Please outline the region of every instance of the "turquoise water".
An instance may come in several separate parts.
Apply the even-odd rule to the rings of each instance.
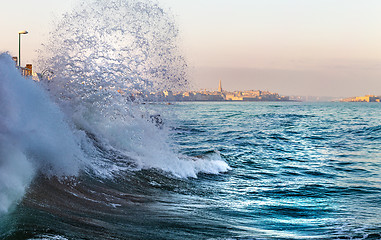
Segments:
[[[1,219],[0,238],[5,239],[381,239],[381,105],[360,103],[296,103],[218,102],[214,103],[176,103],[172,105],[149,105],[150,109],[160,113],[164,123],[162,131],[169,131],[172,148],[181,155],[209,160],[224,160],[230,167],[230,171],[212,174],[201,171],[194,177],[178,177],[162,169],[152,168],[124,172],[111,178],[102,178],[85,171],[78,178],[62,180],[40,176],[35,178],[21,202],[11,212]],[[104,155],[112,161],[121,158],[118,154],[99,148]],[[145,148],[149,151],[156,151],[148,142]]]
[[[175,105],[179,118],[178,133],[174,135],[185,154],[202,154],[212,148],[220,153],[233,169],[227,174],[205,183],[211,188],[209,197],[213,202],[206,211],[218,215],[233,227],[232,234],[239,236],[279,238],[336,238],[344,237],[380,239],[381,225],[381,153],[380,149],[381,137],[381,117],[379,104],[346,103],[205,103]]]

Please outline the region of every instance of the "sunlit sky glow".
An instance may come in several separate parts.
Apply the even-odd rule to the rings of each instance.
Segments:
[[[381,0],[219,0],[158,0],[166,9],[170,9],[177,19],[181,33],[181,45],[190,65],[195,89],[216,89],[220,78],[226,90],[262,89],[289,95],[344,96],[352,96],[368,94],[381,94]],[[17,31],[25,29],[31,33],[23,37],[23,64],[33,62],[37,54],[35,52],[46,37],[55,19],[75,5],[75,1],[59,1],[39,0],[29,1],[4,1],[0,10],[0,19],[2,32],[0,40],[0,51],[7,51],[17,56],[18,42]]]

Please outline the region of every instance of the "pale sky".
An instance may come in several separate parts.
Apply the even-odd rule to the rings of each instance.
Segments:
[[[381,95],[381,0],[191,0],[157,0],[165,8],[169,8],[176,17],[181,33],[181,44],[191,69],[193,82],[196,89],[216,89],[221,79],[225,90],[259,89],[271,91],[286,95],[351,96],[370,94]],[[18,1],[6,1],[0,10],[0,21],[2,32],[0,40],[0,51],[8,51],[14,55],[18,53],[18,31],[25,29],[31,33],[22,37],[22,56],[23,64],[32,62],[36,55],[35,52],[44,40],[54,20],[74,5],[75,1],[36,0],[32,1],[20,0]]]

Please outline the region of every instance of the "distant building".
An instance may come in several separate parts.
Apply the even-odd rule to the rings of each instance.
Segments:
[[[163,91],[165,97],[170,98],[174,97],[173,96],[173,92],[169,90],[165,90],[167,91]]]
[[[12,57],[12,58],[15,62],[16,65],[18,65],[18,57]]]
[[[222,93],[223,92],[221,80],[219,80],[219,83],[218,92]]]
[[[381,96],[369,95],[365,95],[367,96],[359,97],[355,97],[343,99],[339,100],[342,102],[381,102]]]

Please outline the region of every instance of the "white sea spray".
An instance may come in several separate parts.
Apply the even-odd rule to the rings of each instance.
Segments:
[[[82,146],[87,155],[91,157],[94,171],[102,175],[107,176],[120,170],[135,170],[153,168],[161,169],[180,177],[196,177],[199,172],[215,173],[228,170],[218,162],[213,168],[213,161],[198,159],[194,160],[180,155],[170,147],[171,143],[169,129],[165,127],[158,128],[152,119],[152,115],[160,115],[160,113],[150,111],[139,101],[132,102],[130,96],[139,99],[139,94],[170,89],[183,89],[188,86],[187,71],[187,64],[179,46],[179,32],[173,15],[153,1],[139,0],[122,1],[113,0],[109,1],[89,1],[80,3],[74,10],[64,15],[62,19],[52,31],[50,41],[43,46],[41,53],[40,68],[48,68],[55,76],[44,84],[49,91],[77,127],[92,136],[92,141],[111,154],[104,154],[85,142]]]
[[[16,68],[9,54],[3,53],[0,57],[0,169],[0,208],[3,213],[10,207],[10,203],[20,198],[34,175],[39,171],[49,176],[53,175],[60,176],[77,175],[79,171],[86,163],[73,131],[66,121],[65,117],[56,104],[50,100],[48,94],[33,81],[22,77],[20,73]]]
[[[0,213],[6,213],[12,205],[21,199],[36,174],[61,177],[66,176],[77,176],[83,171],[93,173],[101,177],[110,178],[121,172],[155,168],[181,178],[196,177],[200,172],[216,174],[227,171],[229,167],[218,154],[215,159],[189,157],[180,154],[172,148],[169,126],[159,126],[152,116],[161,118],[160,113],[147,109],[139,99],[139,93],[172,89],[187,88],[187,64],[178,46],[178,31],[173,16],[151,1],[141,1],[137,0],[123,1],[83,1],[72,11],[64,15],[52,31],[50,39],[40,51],[39,69],[53,74],[48,78],[42,78],[40,82],[21,76],[10,56],[4,52],[0,57]],[[136,101],[130,101],[132,95]]]

